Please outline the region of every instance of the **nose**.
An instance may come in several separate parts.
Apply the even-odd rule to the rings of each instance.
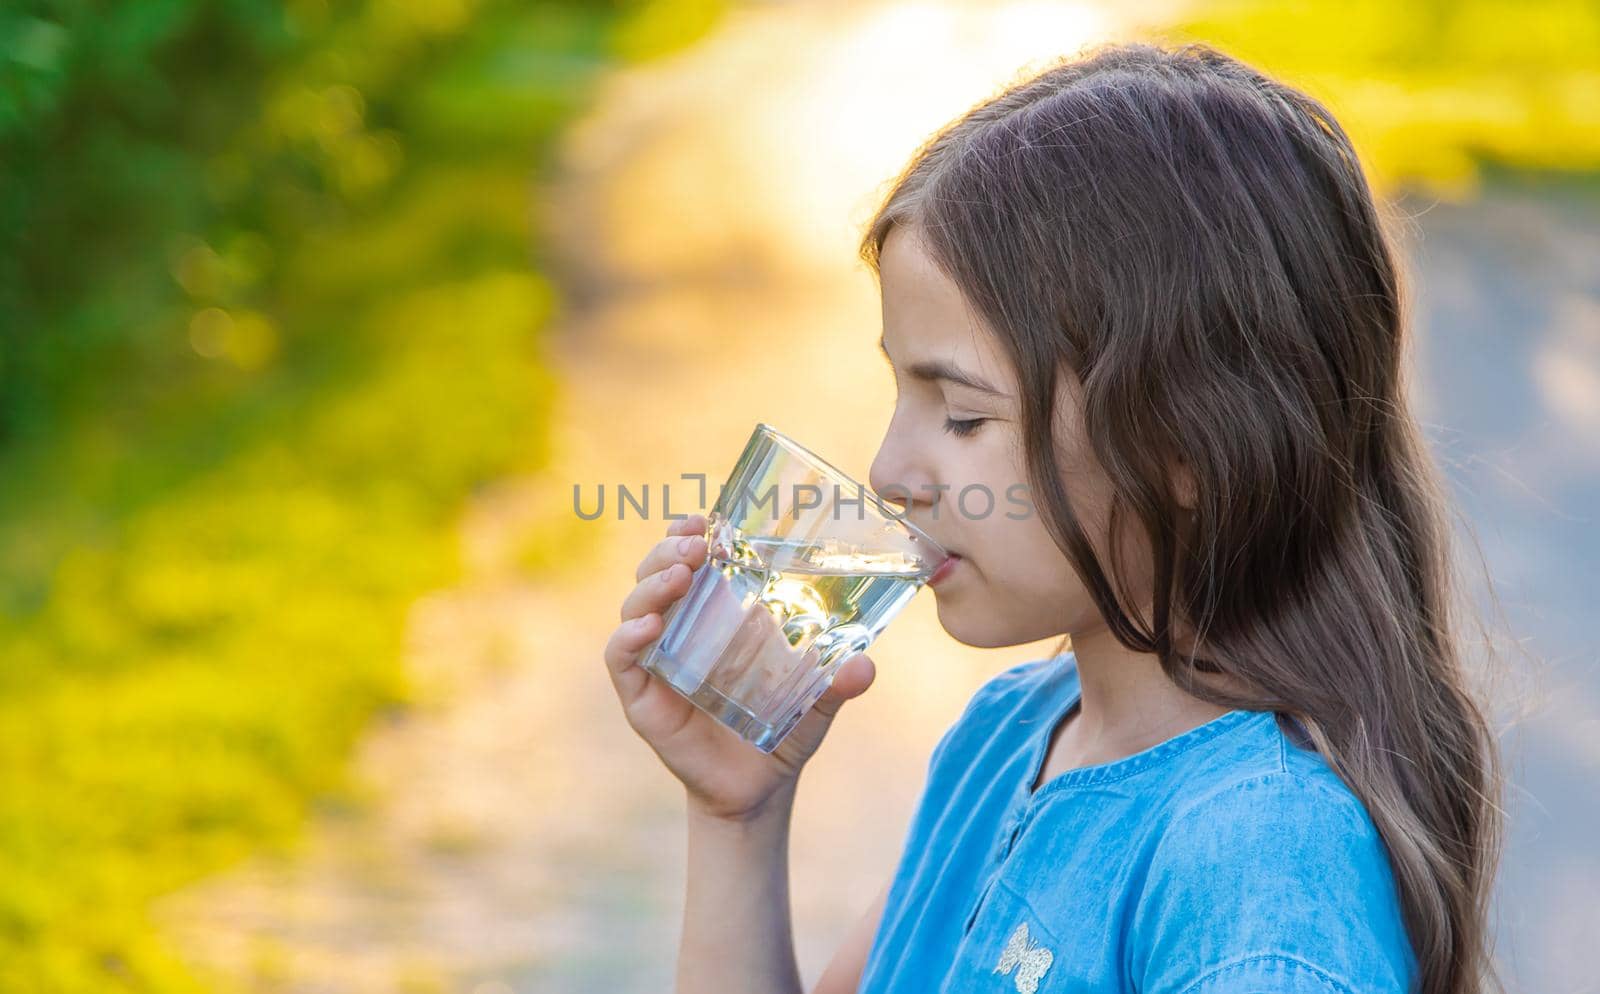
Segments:
[[[913,441],[902,432],[898,432],[892,422],[869,469],[868,483],[876,494],[885,502],[908,510],[917,503],[926,503],[938,493],[927,485],[933,482],[925,461],[918,452]]]

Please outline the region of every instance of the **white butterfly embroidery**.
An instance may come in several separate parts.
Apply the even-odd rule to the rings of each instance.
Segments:
[[[1046,947],[1031,945],[1027,925],[1025,921],[1019,924],[1009,938],[993,972],[1007,975],[1015,969],[1014,981],[1019,994],[1035,994],[1040,980],[1053,962],[1053,954]]]

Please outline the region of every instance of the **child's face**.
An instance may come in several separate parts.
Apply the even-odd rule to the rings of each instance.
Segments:
[[[1014,375],[998,344],[952,283],[924,253],[915,230],[896,225],[888,235],[880,257],[884,346],[894,365],[898,394],[893,417],[870,471],[870,484],[887,499],[907,504],[906,517],[961,559],[933,588],[942,626],[961,643],[985,647],[1017,645],[1069,632],[1080,635],[1104,623],[1086,589],[1049,536],[1026,486]],[[1072,504],[1102,561],[1110,487],[1082,438],[1076,380],[1068,374],[1056,403],[1058,459]],[[948,378],[928,378],[930,363],[993,388],[995,393]],[[1124,550],[1132,578],[1149,555],[1136,545]],[[946,421],[984,420],[965,436],[947,429]]]

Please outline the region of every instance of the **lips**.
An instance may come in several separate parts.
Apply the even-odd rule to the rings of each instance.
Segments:
[[[929,577],[927,583],[930,587],[935,586],[944,581],[958,566],[963,559],[959,554],[951,553],[945,558]]]

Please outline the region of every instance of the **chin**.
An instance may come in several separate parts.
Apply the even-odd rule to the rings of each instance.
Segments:
[[[937,613],[941,625],[950,636],[962,644],[976,648],[999,648],[1028,644],[1061,632],[1038,631],[1031,627],[1021,626],[1011,623],[997,612],[980,603],[957,603],[954,597],[937,597]]]

